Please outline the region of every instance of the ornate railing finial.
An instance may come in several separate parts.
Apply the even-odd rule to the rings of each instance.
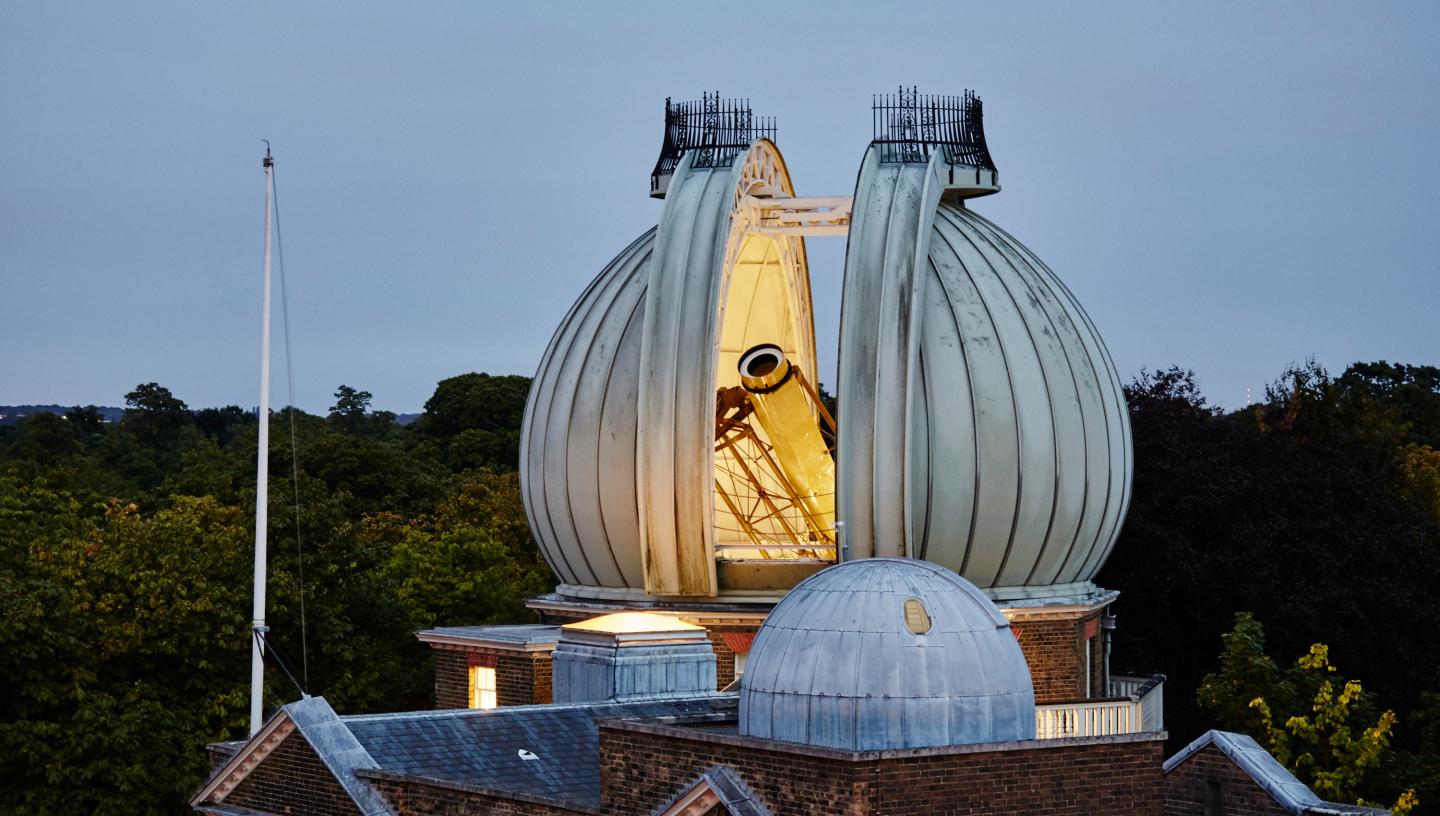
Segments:
[[[651,197],[664,197],[670,178],[685,152],[697,152],[693,164],[697,167],[727,167],[758,138],[776,140],[775,118],[754,117],[748,99],[722,99],[717,93],[702,93],[702,99],[675,103],[668,97],[665,104],[665,128],[661,151],[652,174]]]
[[[996,169],[985,142],[981,100],[969,89],[960,97],[918,93],[918,88],[901,86],[895,95],[883,94],[873,97],[872,107],[873,143],[880,146],[882,162],[926,162],[934,149],[943,151],[945,160],[952,165],[966,165],[994,173]]]

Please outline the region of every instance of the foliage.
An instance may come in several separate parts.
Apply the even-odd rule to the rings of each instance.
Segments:
[[[434,439],[445,440],[444,449],[448,462],[455,471],[483,467],[518,468],[519,437],[529,385],[529,378],[514,376],[493,376],[482,373],[469,373],[440,381],[432,398],[425,403],[425,413],[418,422],[419,431]]]
[[[244,540],[247,536],[237,510],[206,499],[186,499],[146,519],[133,504],[111,503],[100,518],[73,496],[10,482],[4,485],[6,520],[24,519],[20,525],[4,525],[5,570],[0,575],[0,648],[6,655],[2,670],[5,714],[0,733],[0,812],[155,813],[173,811],[207,769],[196,742],[218,739],[233,731],[245,698],[243,657],[225,645],[246,640]]]
[[[125,418],[111,425],[91,409],[74,408],[64,417],[40,412],[0,430],[0,655],[0,813],[181,813],[207,771],[204,743],[243,737],[248,720],[252,532],[257,425],[255,416],[234,406],[193,411],[165,387],[149,382],[129,393]],[[271,418],[268,619],[271,643],[301,675],[300,682],[345,713],[429,708],[433,685],[429,649],[414,637],[415,630],[435,625],[519,621],[529,616],[521,599],[549,588],[552,579],[527,531],[515,475],[485,458],[491,469],[453,469],[445,457],[466,422],[491,414],[492,432],[518,434],[515,394],[523,407],[526,379],[467,375],[491,382],[502,405],[486,406],[486,387],[460,398],[459,419],[423,421],[425,430],[400,428],[390,413],[370,411],[370,394],[344,385],[328,418],[285,409]],[[266,705],[270,710],[300,693],[270,665]],[[435,404],[456,407],[442,393]],[[296,443],[292,473],[291,426]]]
[[[1266,623],[1263,641],[1240,625],[1226,639],[1222,662],[1251,669],[1228,673],[1288,718],[1313,705],[1315,688],[1291,701],[1283,698],[1288,669],[1276,669],[1277,690],[1263,691],[1269,680],[1262,659],[1266,639],[1278,652],[1299,654],[1323,640],[1336,660],[1365,668],[1366,689],[1399,715],[1390,750],[1371,768],[1359,790],[1372,799],[1392,801],[1406,788],[1417,788],[1420,813],[1440,813],[1440,753],[1421,744],[1423,694],[1435,691],[1440,662],[1431,623],[1440,614],[1440,505],[1435,502],[1433,444],[1440,435],[1440,378],[1434,368],[1379,363],[1353,365],[1337,378],[1312,362],[1290,368],[1271,386],[1262,403],[1229,413],[1209,407],[1188,371],[1145,372],[1126,388],[1135,445],[1135,480],[1126,526],[1097,582],[1120,591],[1115,667],[1167,674],[1166,724],[1174,751],[1215,725],[1256,734],[1259,717],[1233,689],[1223,710],[1202,709],[1201,678],[1214,667],[1193,644],[1215,642],[1238,611],[1249,610]],[[1341,682],[1331,690],[1337,700],[1345,691]]]
[[[1218,671],[1205,675],[1197,692],[1200,704],[1211,713],[1217,726],[1223,730],[1244,732],[1252,735],[1263,733],[1269,726],[1268,718],[1251,703],[1256,700],[1276,701],[1286,711],[1293,701],[1293,689],[1282,681],[1279,667],[1265,652],[1263,627],[1250,612],[1240,612],[1235,615],[1235,628],[1221,636],[1223,647]]]
[[[1323,798],[1338,802],[1359,801],[1356,794],[1368,771],[1378,766],[1388,749],[1396,717],[1390,709],[1376,715],[1359,681],[1340,678],[1329,659],[1329,646],[1315,642],[1290,670],[1282,672],[1264,650],[1264,634],[1260,623],[1247,611],[1235,615],[1235,627],[1221,639],[1224,645],[1218,670],[1205,676],[1198,691],[1199,702],[1212,713],[1222,729],[1246,732],[1265,745],[1272,755]],[[1406,791],[1398,804],[1416,805],[1414,790]]]

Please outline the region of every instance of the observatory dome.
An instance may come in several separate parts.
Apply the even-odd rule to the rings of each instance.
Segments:
[[[787,589],[837,561],[892,556],[928,561],[953,570],[997,601],[1064,601],[1094,597],[1093,579],[1119,536],[1130,496],[1133,448],[1120,379],[1095,327],[1060,279],[1021,242],[966,206],[966,200],[1000,190],[981,132],[979,100],[926,101],[958,134],[931,145],[913,132],[878,134],[867,150],[852,196],[798,197],[775,142],[752,131],[748,108],[667,106],[667,140],[651,189],[663,202],[658,225],[623,250],[582,293],[556,330],[534,377],[521,435],[521,490],[532,532],[566,597],[626,602],[664,600],[774,603]],[[838,430],[820,397],[805,236],[847,236],[835,388]],[[761,359],[765,371],[739,371]]]
[[[824,570],[803,581],[776,606],[758,631],[741,683],[739,729],[743,735],[845,750],[868,751],[1033,739],[1035,734],[1035,696],[1027,664],[1006,619],[982,591],[947,569],[916,560],[881,558],[847,562]]]

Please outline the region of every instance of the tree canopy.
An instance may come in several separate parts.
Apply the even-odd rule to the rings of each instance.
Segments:
[[[165,387],[148,382],[126,395],[127,411],[120,423],[105,423],[94,409],[74,408],[65,415],[36,414],[0,431],[0,655],[0,813],[180,813],[208,770],[203,744],[243,737],[247,727],[256,416],[235,406],[192,411]],[[503,384],[498,391],[470,389],[454,400],[437,390],[438,400],[459,416],[425,422],[425,430],[400,428],[390,413],[372,411],[368,392],[341,385],[329,416],[321,418],[286,408],[271,419],[269,638],[311,693],[323,694],[342,712],[424,709],[433,705],[431,655],[413,632],[437,624],[482,624],[527,620],[522,598],[547,590],[554,581],[529,536],[510,454],[452,459],[445,454],[467,429],[518,436],[517,396],[523,409],[526,379],[468,375],[459,381]],[[267,709],[297,697],[300,692],[272,666],[267,673]],[[302,592],[307,632],[300,632]],[[297,441],[292,474],[291,426]]]

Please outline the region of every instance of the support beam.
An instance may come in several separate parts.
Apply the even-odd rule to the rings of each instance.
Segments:
[[[749,229],[759,234],[812,236],[847,235],[853,197],[760,197],[748,195],[741,200],[740,209],[751,225]]]

